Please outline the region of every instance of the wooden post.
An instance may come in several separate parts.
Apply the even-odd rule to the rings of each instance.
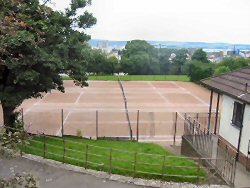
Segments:
[[[213,96],[213,90],[211,90],[210,99],[209,112],[208,123],[207,128],[208,130],[208,134],[210,132],[210,128],[211,118],[212,104]]]
[[[65,159],[66,149],[65,139],[63,137],[63,148],[64,146],[63,151],[63,163],[65,163]]]
[[[85,158],[85,169],[87,169],[88,157],[88,144],[86,144],[86,149],[85,153],[86,151]]]
[[[43,136],[44,140],[43,138],[44,142],[44,153],[43,157],[46,158],[46,137],[44,133],[43,132]]]
[[[220,95],[218,92],[217,101],[216,111],[215,124],[214,133],[216,136],[217,133],[217,129],[218,119],[219,105],[220,99]]]
[[[139,109],[137,112],[137,136],[136,137],[138,143],[139,140]]]
[[[113,173],[112,172],[112,148],[110,148],[110,152],[109,161],[109,174]]]
[[[136,171],[137,157],[137,152],[135,152],[134,161],[134,176],[133,176],[135,179],[136,175]]]
[[[198,162],[197,175],[197,180],[198,184],[200,180],[200,174],[199,176],[200,171],[200,167],[201,163],[200,161],[201,159],[199,157]]]
[[[165,163],[166,156],[165,154],[163,158],[162,171],[162,179],[164,177]]]
[[[62,108],[61,111],[61,133],[63,138],[64,134],[64,124],[63,126],[64,122],[64,113]]]
[[[177,126],[177,122],[178,114],[179,113],[175,112],[175,116],[174,129],[174,141],[173,145],[177,144],[176,143],[176,136]]]
[[[24,117],[23,108],[21,108],[21,118],[23,129],[24,127]]]
[[[96,112],[96,140],[98,140],[98,109]]]

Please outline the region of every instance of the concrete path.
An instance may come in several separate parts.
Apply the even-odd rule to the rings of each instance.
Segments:
[[[42,188],[53,188],[57,187],[64,188],[118,188],[142,188],[142,186],[137,186],[130,184],[124,184],[112,181],[108,181],[103,179],[97,178],[93,176],[75,172],[70,171],[54,167],[34,161],[26,159],[20,157],[8,159],[0,156],[0,178],[7,178],[17,173],[21,175],[24,174],[32,174],[39,178],[39,186]]]
[[[238,188],[250,188],[250,172],[245,170],[247,169],[246,168],[238,162],[237,163],[236,169],[235,182],[235,187]]]

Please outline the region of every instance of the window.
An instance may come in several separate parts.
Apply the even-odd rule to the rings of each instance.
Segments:
[[[244,109],[243,104],[239,103],[240,102],[235,102],[234,105],[233,113],[233,117],[232,122],[233,126],[237,126],[235,127],[241,128],[243,119],[243,113]]]

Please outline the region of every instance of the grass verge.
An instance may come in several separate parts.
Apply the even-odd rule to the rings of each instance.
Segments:
[[[177,156],[158,145],[154,144],[123,141],[92,140],[83,139],[79,138],[65,137],[64,142],[62,138],[54,137],[42,137],[36,136],[30,140],[30,144],[25,146],[23,149],[25,153],[33,154],[55,160],[100,171],[104,171],[122,175],[152,179],[158,179],[170,181],[191,182],[203,181],[206,175],[205,171],[198,167],[198,165],[195,161],[187,159],[183,157]],[[44,148],[46,148],[46,152],[44,152]],[[44,146],[44,140],[46,144]],[[64,145],[66,149],[64,151]]]
[[[190,81],[189,77],[185,75],[123,75],[125,76],[120,76],[120,79],[124,81],[182,81],[186,82]],[[112,81],[116,81],[118,80],[118,76],[112,75],[93,75],[88,77],[88,80],[95,80]],[[71,78],[66,76],[62,76],[63,80],[71,80]]]

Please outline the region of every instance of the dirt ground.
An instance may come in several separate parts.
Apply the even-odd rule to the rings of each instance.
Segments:
[[[63,122],[64,128],[64,134],[75,135],[79,133],[87,137],[95,137],[97,134],[97,124],[98,126],[98,136],[105,137],[129,137],[129,131],[128,120],[125,112],[124,101],[120,86],[117,81],[89,81],[89,87],[81,88],[74,85],[72,81],[65,81],[65,94],[54,90],[50,93],[44,94],[44,98],[26,100],[21,106],[24,112],[24,120],[26,128],[29,132],[36,133],[43,133],[53,135],[61,135]],[[140,137],[144,142],[154,137],[158,141],[167,140],[172,140],[174,131],[173,122],[175,116],[175,112],[208,112],[209,104],[210,91],[200,86],[190,82],[158,81],[122,81],[123,85],[129,113],[129,118],[133,132],[133,136],[136,136],[137,122],[139,125],[139,133]],[[183,122],[177,122],[177,134],[179,139],[183,132]],[[2,111],[0,111],[0,123],[2,124]],[[216,99],[215,94],[213,104],[215,109]],[[139,119],[137,116],[139,109]]]

